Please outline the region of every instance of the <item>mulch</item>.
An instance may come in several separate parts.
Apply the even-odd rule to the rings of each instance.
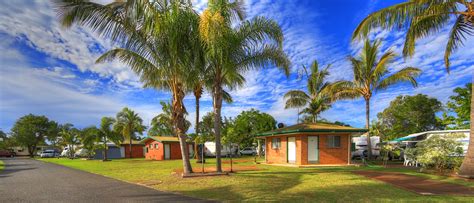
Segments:
[[[470,196],[474,196],[474,188],[469,187],[461,185],[432,180],[420,177],[398,173],[390,172],[363,171],[362,171],[353,171],[353,173],[365,176],[370,178],[388,183],[400,188],[404,189],[423,195],[451,195]]]

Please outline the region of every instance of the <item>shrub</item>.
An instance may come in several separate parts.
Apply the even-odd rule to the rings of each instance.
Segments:
[[[416,159],[421,164],[423,168],[428,168],[435,169],[441,172],[446,169],[456,170],[462,163],[463,154],[462,143],[458,141],[459,138],[463,138],[465,136],[461,134],[450,134],[442,136],[438,135],[434,135],[425,140],[418,143],[415,153]]]

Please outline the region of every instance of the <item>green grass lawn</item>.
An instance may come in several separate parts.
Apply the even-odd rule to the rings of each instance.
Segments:
[[[106,162],[95,160],[39,159],[46,161],[134,183],[154,182],[153,187],[159,190],[177,192],[190,196],[208,199],[238,201],[244,200],[251,201],[324,201],[336,202],[409,201],[463,201],[470,202],[474,201],[474,197],[444,196],[423,196],[407,191],[398,188],[382,182],[376,181],[351,173],[352,170],[388,170],[424,176],[428,178],[464,184],[459,180],[439,177],[431,175],[419,174],[412,170],[386,169],[379,167],[337,167],[303,168],[282,167],[254,164],[251,158],[240,158],[239,161],[248,160],[248,162],[242,162],[234,163],[235,166],[256,166],[260,170],[252,171],[243,171],[226,176],[191,178],[182,178],[172,174],[174,169],[181,168],[182,160],[162,161],[150,161],[142,159],[123,159]],[[211,167],[215,165],[215,160],[208,159],[205,167]],[[200,167],[200,164],[193,164],[194,167]],[[472,183],[464,185],[474,187]]]
[[[3,170],[5,166],[4,167],[4,163],[1,159],[0,161],[0,171],[2,171]]]

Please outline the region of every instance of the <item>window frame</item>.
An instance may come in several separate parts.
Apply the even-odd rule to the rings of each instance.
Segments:
[[[341,137],[343,136],[337,135],[328,135],[326,138],[326,147],[329,148],[341,148],[342,144]],[[339,140],[338,141],[338,145],[336,145],[336,138],[337,136]]]
[[[159,149],[159,144],[157,143],[154,144],[155,146],[154,145],[155,149]]]
[[[272,138],[271,143],[272,150],[273,149],[281,149],[281,138],[279,137],[274,137],[276,138]]]

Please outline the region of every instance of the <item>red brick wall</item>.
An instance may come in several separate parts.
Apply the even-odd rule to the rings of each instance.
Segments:
[[[170,158],[173,159],[180,159],[182,158],[181,153],[180,146],[178,142],[173,142],[168,144],[170,144],[170,151],[171,153]]]
[[[346,134],[344,135],[341,134],[341,147],[339,148],[328,148],[326,145],[327,135],[320,135],[319,140],[319,158],[320,164],[347,164],[348,162],[348,151],[349,153],[348,145],[349,135]]]
[[[160,142],[158,142],[154,140],[149,140],[151,141],[146,142],[145,148],[146,146],[148,148],[148,152],[144,155],[146,159],[157,160],[165,160],[164,151],[164,144]],[[180,159],[182,158],[181,153],[180,146],[178,142],[170,142],[166,143],[165,141],[165,144],[169,144],[170,146],[170,159]],[[158,144],[158,149],[155,149],[155,144]],[[152,148],[150,150],[149,145],[152,144]]]
[[[143,158],[144,156],[144,145],[132,145],[132,158]],[[129,157],[130,152],[129,151],[130,145],[126,144],[123,144],[125,145],[121,145],[125,148],[125,158],[129,158],[130,156]]]
[[[296,164],[299,165],[308,165],[308,147],[307,145],[308,139],[307,135],[292,135],[290,136],[283,136],[267,137],[265,142],[266,152],[266,162],[270,164],[274,163],[277,164],[287,164],[287,138],[294,136],[296,141],[296,157],[297,155]],[[326,143],[327,135],[316,135],[320,137],[319,138],[319,164],[348,164],[348,155],[349,150],[348,147],[349,135],[345,134],[333,134],[336,135],[341,135],[341,147],[337,148],[327,148]],[[272,149],[272,138],[281,138],[281,149]]]
[[[284,164],[287,163],[287,154],[286,156],[287,150],[287,140],[286,136],[278,136],[274,137],[267,137],[265,147],[266,145],[266,162],[271,164],[272,163]],[[280,149],[272,149],[272,138],[277,138],[277,137],[281,138],[281,145]]]
[[[164,160],[164,148],[162,143],[154,140],[149,140],[149,141],[145,143],[145,147],[149,149],[148,150],[145,155],[146,160],[147,159],[154,160]],[[155,144],[158,144],[158,149],[155,149]],[[152,144],[152,146],[150,149],[150,144]]]

